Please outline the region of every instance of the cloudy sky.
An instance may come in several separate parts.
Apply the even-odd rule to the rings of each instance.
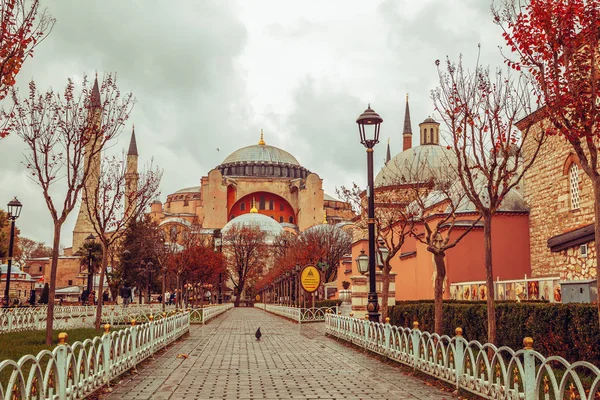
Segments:
[[[132,123],[135,127],[141,164],[151,159],[164,169],[161,198],[183,187],[199,185],[200,178],[238,148],[258,143],[260,128],[264,129],[266,143],[289,151],[308,169],[322,176],[326,192],[335,196],[335,188],[354,182],[366,186],[366,155],[359,141],[355,119],[369,104],[385,119],[381,129],[382,143],[375,148],[376,171],[382,166],[388,137],[394,155],[401,150],[405,95],[409,92],[413,132],[418,130],[418,123],[434,112],[429,92],[437,86],[436,59],[464,57],[467,64],[474,65],[478,42],[482,47],[482,64],[503,66],[498,47],[501,43],[501,30],[492,23],[489,0],[379,0],[361,1],[339,0],[237,0],[185,0],[172,1],[150,0],[41,0],[57,21],[51,35],[37,48],[35,57],[27,61],[16,82],[23,87],[33,78],[40,88],[63,89],[67,78],[117,71],[120,89],[133,92],[138,101],[116,148],[127,148]],[[24,236],[51,243],[53,225],[39,188],[25,176],[21,141],[14,135],[0,141],[0,204],[5,204],[15,195],[25,204],[18,224]],[[77,209],[63,227],[62,244],[69,247]]]

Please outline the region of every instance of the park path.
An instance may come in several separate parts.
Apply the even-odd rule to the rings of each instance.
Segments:
[[[114,387],[109,399],[297,399],[408,399],[435,400],[448,399],[452,396],[396,369],[324,335],[324,323],[316,323],[299,325],[260,310],[251,308],[234,308],[204,326],[192,325],[188,337],[172,345],[153,360],[138,369],[139,374],[133,375]],[[261,341],[256,341],[254,334],[259,326],[263,335]],[[180,353],[189,354],[188,359],[176,358]]]

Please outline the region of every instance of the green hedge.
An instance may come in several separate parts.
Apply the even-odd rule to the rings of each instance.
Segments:
[[[320,300],[322,301],[317,301],[315,302],[315,306],[316,308],[331,307],[339,306],[341,305],[341,301],[335,300]],[[307,305],[308,307],[308,302]]]
[[[566,304],[534,303],[496,302],[497,344],[515,349],[522,348],[523,337],[529,336],[534,339],[534,349],[546,356],[556,355],[561,356],[571,362],[585,360],[600,366],[600,334],[596,304]],[[483,343],[487,342],[487,314],[485,302],[444,302],[443,311],[444,315],[443,334],[453,336],[456,327],[462,327],[466,340],[477,340]],[[434,306],[432,301],[399,303],[389,309],[390,324],[412,328],[412,321],[419,321],[419,328],[424,331],[432,331],[434,326]]]

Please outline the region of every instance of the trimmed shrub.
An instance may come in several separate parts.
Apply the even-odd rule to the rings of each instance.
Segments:
[[[322,300],[320,301],[316,301],[315,303],[315,307],[318,308],[331,307],[340,306],[342,302],[337,300]],[[307,305],[308,306],[309,306],[308,302]]]
[[[555,304],[540,302],[519,303],[513,302],[496,302],[497,340],[499,346],[506,346],[516,349],[523,348],[522,339],[527,336],[534,338],[534,349],[546,356],[556,355],[561,356],[571,362],[585,360],[600,365],[600,334],[597,310],[595,304]],[[483,343],[487,342],[487,314],[485,302],[445,301],[443,307],[444,318],[442,334],[453,336],[456,327],[462,327],[466,340],[477,340]],[[432,331],[434,324],[434,306],[431,300],[421,302],[399,302],[389,309],[390,324],[412,328],[412,322],[418,320],[421,331]]]

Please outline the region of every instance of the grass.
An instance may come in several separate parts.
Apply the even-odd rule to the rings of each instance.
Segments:
[[[31,331],[4,333],[0,335],[0,342],[3,344],[0,347],[0,361],[10,359],[17,361],[24,355],[28,354],[37,355],[40,351],[45,349],[52,350],[58,343],[58,334],[63,331],[55,330],[53,334],[53,344],[48,347],[45,343],[45,331]],[[103,334],[103,330],[96,330],[92,328],[85,328],[81,329],[64,330],[68,334],[68,343],[73,343],[76,341],[82,341],[88,338],[92,338]]]

